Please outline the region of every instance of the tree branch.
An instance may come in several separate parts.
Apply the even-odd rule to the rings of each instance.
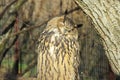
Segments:
[[[3,53],[1,54],[0,59],[0,66],[6,54],[9,50],[14,44],[18,38],[19,37],[15,37],[12,43],[9,47],[5,49]]]
[[[1,19],[5,13],[10,7],[11,6],[19,0],[15,0],[13,1],[5,7],[5,8],[0,14],[0,21]]]
[[[14,26],[15,20],[13,20],[9,25],[2,30],[1,35],[5,34]]]
[[[35,67],[36,64],[37,66],[37,61],[35,60],[33,60],[24,71],[22,74],[22,76],[27,72],[31,70],[31,68]]]
[[[12,37],[18,35],[27,31],[29,31],[39,27],[44,25],[45,24],[54,17],[57,17],[55,16],[52,17],[49,19],[40,24],[41,25],[33,26],[32,27],[28,26],[29,27],[31,28],[28,28],[21,31],[11,34],[9,37]],[[71,10],[66,13],[61,13],[61,15],[56,15],[58,16],[67,15],[74,12],[75,11],[82,9],[79,7],[77,7]]]
[[[3,51],[4,52],[0,54],[0,66],[2,62],[2,61],[7,53],[10,49],[15,43],[19,36],[18,35],[14,35],[16,36],[10,46]],[[19,29],[21,30],[26,26],[23,26]],[[8,37],[11,35],[7,35],[9,36],[6,38],[6,40],[11,37]],[[14,24],[13,25],[14,27]]]

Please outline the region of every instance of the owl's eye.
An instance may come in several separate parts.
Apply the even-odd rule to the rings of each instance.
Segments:
[[[79,28],[83,26],[83,24],[77,24],[78,29]]]
[[[75,28],[79,28],[83,26],[83,24],[79,24],[75,25]]]

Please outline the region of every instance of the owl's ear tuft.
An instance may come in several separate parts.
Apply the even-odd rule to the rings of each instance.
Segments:
[[[68,10],[66,9],[64,13],[66,16],[68,14]]]
[[[68,14],[68,10],[66,9],[64,13],[65,14],[64,17],[63,24],[65,22],[67,14]]]

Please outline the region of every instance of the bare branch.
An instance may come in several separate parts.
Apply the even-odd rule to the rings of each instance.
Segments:
[[[15,37],[12,43],[9,47],[5,49],[3,53],[1,53],[0,60],[0,66],[5,56],[10,49],[14,44],[18,38],[17,36],[16,39]]]
[[[11,34],[9,37],[12,37],[18,35],[27,31],[32,30],[41,26],[45,24],[54,17],[57,17],[55,16],[54,16],[49,19],[45,21],[39,25],[30,27],[29,25],[30,28],[25,29],[21,31]],[[56,15],[58,16],[67,15],[74,12],[75,11],[82,9],[79,7],[77,7],[71,10],[66,13],[62,13],[61,15]]]
[[[31,70],[31,68],[35,67],[36,64],[37,66],[37,61],[35,60],[33,60],[24,71],[22,74],[22,76],[26,73]]]
[[[9,25],[2,30],[1,35],[5,34],[14,26],[15,20],[13,20]]]
[[[10,7],[12,5],[18,1],[19,0],[15,0],[13,1],[6,6],[4,10],[0,13],[0,20],[2,18],[5,13]]]

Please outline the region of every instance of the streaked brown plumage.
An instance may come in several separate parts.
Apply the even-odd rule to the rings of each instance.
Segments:
[[[78,36],[78,32],[76,27],[72,21],[68,18],[66,16],[65,22],[64,20],[64,16],[60,16],[62,17],[56,17],[49,21],[46,27],[42,33],[41,34],[39,40],[38,53],[38,78],[36,79],[41,80],[79,80],[79,76],[78,69],[80,63],[79,58],[79,49]]]

